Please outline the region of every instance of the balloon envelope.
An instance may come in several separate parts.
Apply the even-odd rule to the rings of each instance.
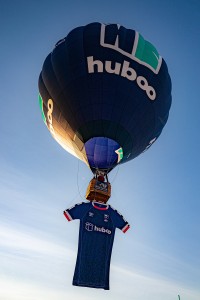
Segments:
[[[98,23],[92,23],[74,29],[63,39],[58,42],[53,50],[46,58],[39,79],[39,98],[44,121],[56,141],[69,152],[85,162],[94,173],[97,168],[108,172],[118,164],[127,162],[139,155],[150,147],[160,135],[167,121],[171,104],[171,82],[166,63],[152,44],[147,41],[136,31],[114,24],[107,25]]]

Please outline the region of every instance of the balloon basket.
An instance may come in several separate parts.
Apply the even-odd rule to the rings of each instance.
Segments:
[[[87,189],[86,194],[86,199],[90,201],[94,201],[106,203],[110,197],[111,195],[111,185],[108,181],[106,182],[99,181],[97,178],[93,178],[90,182]]]

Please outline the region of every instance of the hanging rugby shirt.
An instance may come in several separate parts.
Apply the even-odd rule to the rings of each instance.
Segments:
[[[75,205],[71,208],[64,211],[64,214],[68,221],[76,219],[80,219],[78,252],[75,270],[73,280],[73,285],[95,288],[101,288],[107,290],[109,289],[109,276],[111,255],[115,232],[116,227],[125,233],[130,227],[128,223],[118,211],[114,209],[109,205],[102,204],[95,202],[91,202],[87,203],[83,202]]]

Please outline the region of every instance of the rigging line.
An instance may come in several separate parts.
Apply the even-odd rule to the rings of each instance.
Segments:
[[[69,206],[74,204],[77,203],[77,200],[78,196],[80,198],[82,198],[78,200],[78,202],[82,202],[81,201],[85,200],[85,199],[81,194],[78,181],[79,165],[79,161],[78,159],[78,163],[77,176],[77,185],[78,193],[75,194],[75,196],[73,196],[71,200],[67,201],[67,205]],[[82,189],[85,187],[80,188]]]
[[[115,174],[112,180],[111,184],[113,184],[113,183],[116,179],[118,175],[119,169],[119,165],[116,166],[117,169]]]
[[[76,194],[75,196],[68,200],[67,201],[67,205],[68,207],[74,204],[75,201],[74,201],[77,196]]]
[[[81,199],[83,199],[84,198],[85,200],[85,197],[81,195],[79,184],[79,179],[78,181],[79,177],[79,171],[80,167],[79,169],[79,164],[80,162],[78,158],[78,163],[77,176],[77,185],[78,193]]]

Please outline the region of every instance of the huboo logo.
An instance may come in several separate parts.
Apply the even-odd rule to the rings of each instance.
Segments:
[[[46,126],[50,126],[49,127],[50,132],[54,135],[55,134],[53,126],[53,119],[52,115],[54,106],[53,101],[52,99],[48,99],[47,106],[47,117],[46,119],[45,114],[43,108],[43,104],[44,106],[42,97],[39,93],[39,103],[42,114],[42,116],[43,120],[46,125]],[[47,121],[48,119],[48,123],[49,125],[47,125]]]
[[[116,34],[115,43],[109,42],[105,42],[109,40],[109,35],[113,37],[113,25],[109,25],[101,24],[100,45],[103,47],[112,49],[137,62],[145,66],[157,75],[159,71],[162,63],[162,58],[159,54],[155,47],[149,42],[145,40],[139,32],[135,31],[135,35],[129,35],[129,41],[132,42],[132,48],[125,43],[119,41],[124,41],[123,33],[120,25],[116,25]]]
[[[48,107],[47,116],[49,123],[49,129],[52,134],[56,133],[54,131],[54,129],[52,124],[52,120],[53,106],[53,100],[51,99],[49,99],[47,103],[47,109]]]
[[[108,234],[110,235],[112,233],[111,230],[108,229],[103,227],[99,227],[89,222],[86,222],[85,224],[85,228],[86,230],[92,232],[90,231],[95,231]]]
[[[155,100],[156,96],[156,94],[155,89],[151,86],[148,85],[148,82],[146,78],[142,76],[137,76],[137,75],[136,71],[132,68],[131,69],[130,64],[128,61],[124,61],[122,66],[121,68],[121,64],[117,62],[113,63],[112,61],[105,61],[105,67],[102,61],[98,60],[94,60],[94,56],[91,56],[87,57],[88,68],[88,72],[90,73],[94,73],[95,71],[94,65],[95,66],[96,64],[97,68],[97,73],[104,72],[104,67],[106,72],[116,74],[126,78],[131,81],[136,81],[137,85],[143,90],[145,91],[150,100]],[[114,68],[112,67],[113,65],[114,63]]]
[[[158,74],[162,63],[162,57],[158,53],[156,49],[152,44],[147,41],[136,31],[132,43],[133,45],[131,51],[124,49],[120,48],[120,37],[121,33],[119,24],[118,26],[118,32],[116,35],[115,43],[113,44],[106,42],[106,37],[109,36],[109,31],[113,29],[109,25],[101,24],[100,45],[103,47],[112,49],[122,54],[132,60],[136,61],[150,69],[153,73]],[[149,99],[153,101],[156,99],[156,92],[154,88],[150,86],[147,80],[144,76],[138,76],[135,69],[130,66],[130,62],[126,60],[122,64],[118,62],[108,61],[107,60],[104,62],[98,59],[94,58],[94,56],[88,56],[87,59],[88,69],[88,73],[95,73],[96,70],[98,73],[105,72],[115,74],[123,77],[131,81],[135,81],[139,88],[145,91]]]

